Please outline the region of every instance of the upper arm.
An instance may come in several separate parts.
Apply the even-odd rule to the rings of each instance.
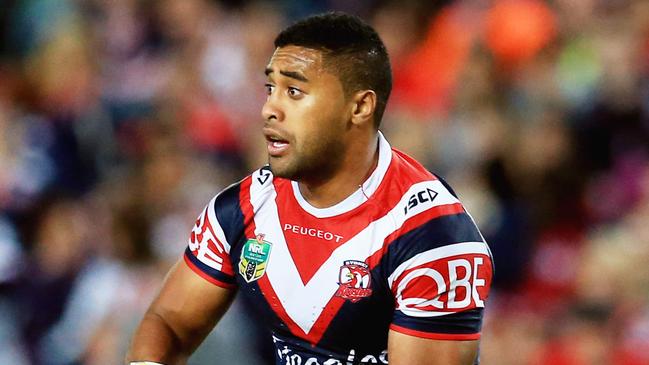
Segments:
[[[240,223],[227,212],[237,211],[231,207],[236,204],[238,193],[236,189],[228,189],[211,200],[197,219],[191,232],[185,253],[170,272],[160,293],[153,303],[149,312],[169,321],[175,332],[179,332],[191,339],[190,344],[194,345],[194,338],[203,338],[227,309],[234,295],[235,279],[229,254],[236,228]]]
[[[390,245],[394,254],[389,263],[388,285],[394,297],[395,307],[390,328],[388,351],[391,365],[394,360],[399,364],[473,364],[477,354],[477,345],[480,337],[484,307],[488,295],[492,277],[493,267],[490,251],[474,222],[454,195],[440,183],[431,183],[428,190],[433,191],[410,210],[405,210],[406,222],[411,221],[409,232],[404,232]]]
[[[472,365],[477,357],[478,347],[478,340],[457,341],[447,340],[438,340],[422,338],[408,335],[390,330],[388,344],[389,363],[392,365]]]
[[[234,296],[235,291],[217,286],[200,277],[190,269],[185,261],[181,258],[170,271],[159,294],[147,311],[147,315],[159,316],[182,341],[188,352],[193,351],[214,326],[229,306]]]
[[[133,338],[131,349],[127,358],[140,360],[144,359],[160,361],[164,363],[184,363],[187,358],[202,341],[227,309],[233,299],[236,285],[235,279],[229,255],[231,242],[235,242],[241,222],[231,205],[236,205],[238,192],[234,189],[228,189],[210,201],[198,218],[191,232],[187,248],[183,256],[170,270],[159,293],[147,311]]]

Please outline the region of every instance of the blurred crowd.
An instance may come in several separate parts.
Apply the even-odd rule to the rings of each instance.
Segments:
[[[482,229],[493,250],[497,271],[486,314],[481,348],[483,365],[649,364],[649,44],[649,0],[553,0],[379,1],[91,0],[3,0],[0,9],[0,364],[117,364],[122,360],[131,334],[160,285],[165,272],[183,253],[194,218],[215,193],[265,163],[260,111],[265,98],[263,69],[273,50],[273,37],[289,22],[311,13],[335,9],[360,15],[377,29],[387,46],[393,63],[394,90],[381,128],[394,146],[408,152],[451,183]],[[237,301],[232,310],[191,359],[190,363],[257,364],[273,356]]]

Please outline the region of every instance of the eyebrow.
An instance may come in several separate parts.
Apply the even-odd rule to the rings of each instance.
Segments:
[[[280,70],[279,73],[284,76],[298,80],[298,81],[307,82],[309,81],[304,75],[298,72],[292,71],[288,71]],[[274,72],[271,68],[266,68],[265,71],[265,75],[267,76]]]

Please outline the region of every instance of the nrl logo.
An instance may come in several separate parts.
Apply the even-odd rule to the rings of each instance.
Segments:
[[[238,266],[239,272],[248,283],[257,280],[263,276],[266,270],[272,245],[270,242],[264,240],[264,234],[260,234],[255,238],[248,239],[241,252],[240,261]]]
[[[340,269],[339,276],[339,287],[335,295],[336,296],[349,300],[354,303],[365,297],[370,296],[372,292],[371,285],[371,277],[368,265],[364,262],[355,260],[346,260]]]

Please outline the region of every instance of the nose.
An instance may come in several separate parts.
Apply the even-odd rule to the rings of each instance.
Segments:
[[[269,95],[261,110],[261,114],[264,120],[264,121],[268,122],[272,120],[278,121],[282,121],[284,118],[284,114],[281,108],[275,95]]]

